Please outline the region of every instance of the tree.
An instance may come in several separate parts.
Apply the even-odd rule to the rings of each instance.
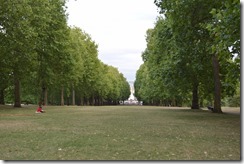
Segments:
[[[87,33],[76,27],[67,27],[67,17],[65,13],[65,1],[47,0],[35,0],[37,1],[24,0],[20,2],[15,0],[6,2],[0,0],[0,46],[1,50],[0,55],[0,104],[4,104],[6,97],[8,102],[15,101],[14,106],[21,107],[21,98],[25,101],[35,102],[43,99],[46,105],[49,101],[52,104],[69,104],[71,94],[72,92],[72,104],[75,105],[77,101],[79,104],[89,104],[93,105],[98,104],[112,100],[116,103],[119,99],[126,99],[129,93],[129,85],[123,75],[114,67],[107,66],[98,59],[98,46]],[[9,92],[14,92],[14,94],[9,95]],[[77,100],[78,96],[80,100]]]
[[[1,2],[0,14],[1,40],[1,46],[4,50],[2,54],[1,59],[8,70],[11,73],[14,87],[14,107],[21,107],[21,103],[20,86],[21,80],[26,76],[32,71],[31,69],[34,63],[33,61],[35,58],[35,50],[34,52],[35,45],[34,43],[36,34],[33,28],[30,23],[30,21],[33,17],[33,12],[28,0],[20,2],[16,0],[11,1],[5,1]]]
[[[204,88],[201,86],[207,86],[206,83],[209,83],[209,73],[212,72],[202,68],[208,68],[209,64],[208,61],[212,58],[214,76],[215,86],[215,110],[221,113],[220,101],[221,99],[220,94],[221,80],[223,83],[224,80],[217,77],[223,69],[218,70],[219,66],[217,65],[225,65],[227,58],[219,60],[215,53],[208,51],[208,47],[214,43],[213,38],[210,34],[202,25],[207,24],[210,22],[219,22],[217,21],[213,21],[213,17],[210,13],[210,11],[220,8],[223,3],[216,1],[177,1],[179,0],[171,1],[166,1],[156,0],[155,3],[161,10],[161,13],[164,13],[167,20],[169,20],[172,30],[177,49],[176,58],[178,60],[178,64],[183,63],[180,67],[184,66],[184,63],[188,63],[189,70],[185,72],[185,69],[183,69],[185,78],[192,82],[193,94],[192,108],[198,108],[197,98],[198,88]],[[233,11],[235,10],[228,8]],[[204,90],[209,91],[205,88]],[[207,26],[210,27],[211,25]]]
[[[128,99],[130,95],[130,85],[127,81],[123,74],[121,73],[119,73],[120,78],[119,79],[121,84],[120,89],[120,100],[124,101]]]
[[[214,54],[213,57],[214,74],[215,84],[215,93],[214,112],[222,113],[221,108],[221,101],[220,97],[221,91],[221,85],[219,65],[223,65],[227,68],[228,72],[226,73],[228,77],[225,79],[229,79],[226,86],[235,86],[230,89],[235,90],[236,85],[240,78],[240,2],[237,0],[232,1],[228,0],[221,3],[221,5],[218,9],[214,8],[210,11],[213,16],[212,21],[207,24],[206,27],[210,32],[211,36],[215,38],[211,44],[210,52]],[[220,64],[219,64],[218,60],[222,60]]]
[[[85,51],[83,45],[82,31],[81,29],[77,27],[72,27],[74,28],[70,28],[70,36],[69,49],[69,53],[72,54],[73,58],[74,63],[75,62],[72,68],[72,72],[69,74],[70,78],[70,85],[72,92],[72,105],[75,105],[75,89],[78,85],[80,79],[81,80],[82,78],[84,73],[83,70],[84,68],[83,57],[82,53]]]
[[[70,64],[70,56],[68,52],[67,47],[69,35],[64,6],[65,6],[65,1],[50,1],[47,0],[43,1],[38,1],[39,5],[36,5],[36,2],[32,3],[33,9],[35,12],[35,18],[32,22],[32,25],[35,29],[38,34],[36,41],[36,51],[38,55],[37,74],[37,81],[39,82],[40,92],[41,90],[40,99],[44,100],[45,104],[47,104],[47,89],[56,82],[62,83],[64,78],[64,70],[60,71],[60,68],[66,69],[69,69],[69,66],[66,67],[64,66]],[[62,77],[57,81],[57,76]]]
[[[83,98],[84,98],[86,104],[90,104],[94,105],[94,98],[96,90],[96,82],[99,80],[97,75],[99,74],[100,66],[99,59],[98,61],[97,54],[98,56],[97,46],[96,44],[87,33],[84,33],[83,35],[84,39],[84,43],[83,45],[85,49],[85,50],[83,53],[84,68],[84,72],[81,83],[83,84],[81,85],[80,85]]]
[[[212,98],[211,93],[215,93],[214,103],[215,102],[214,111],[221,113],[220,103],[221,99],[220,90],[227,95],[233,94],[233,93],[238,76],[230,76],[230,70],[238,74],[238,61],[238,57],[236,58],[237,62],[225,57],[231,54],[227,51],[223,51],[216,58],[216,51],[210,51],[209,48],[214,49],[216,43],[222,41],[215,38],[211,33],[211,29],[222,22],[216,24],[217,21],[214,17],[213,13],[219,9],[223,8],[221,4],[225,4],[225,6],[234,6],[235,9],[227,7],[232,18],[239,18],[232,13],[238,13],[237,3],[233,2],[205,1],[200,0],[194,1],[189,0],[185,1],[175,0],[171,1],[165,0],[155,0],[155,4],[160,8],[160,13],[164,14],[164,17],[159,17],[153,29],[148,30],[146,39],[147,43],[147,47],[142,56],[145,64],[138,70],[135,85],[137,97],[145,99],[150,102],[152,98],[155,104],[155,101],[170,100],[170,104],[178,105],[188,100],[189,93],[192,92],[192,101],[191,105],[192,109],[199,109],[204,99]],[[224,42],[227,43],[233,43],[225,46],[225,50],[234,47],[233,49],[238,50],[239,37],[236,37]],[[236,19],[235,25],[238,25],[238,19]],[[229,13],[224,11],[222,13]],[[230,32],[231,30],[226,30]]]

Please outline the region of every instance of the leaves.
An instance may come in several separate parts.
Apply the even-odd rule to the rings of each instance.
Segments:
[[[187,1],[175,0],[171,1],[165,0],[155,0],[154,3],[158,6],[160,11],[164,16],[158,18],[154,28],[147,31],[147,47],[142,55],[144,63],[137,72],[136,83],[136,96],[144,101],[151,102],[157,101],[156,105],[161,101],[172,100],[181,101],[180,97],[184,97],[186,101],[185,103],[189,104],[189,94],[197,83],[199,87],[199,94],[202,99],[208,99],[213,92],[213,70],[211,61],[212,55],[218,53],[221,67],[222,80],[222,84],[227,84],[231,83],[230,87],[222,86],[223,93],[229,95],[231,90],[235,87],[239,78],[240,69],[238,69],[240,53],[240,6],[239,1],[228,0],[223,2],[219,1],[204,0],[185,0]],[[237,56],[235,60],[230,60],[234,52]],[[234,72],[231,65],[235,66],[236,70]]]
[[[50,102],[56,104],[60,102],[60,97],[59,92],[63,87],[68,99],[74,89],[78,92],[76,96],[82,97],[87,100],[98,98],[103,101],[106,99],[127,99],[129,90],[125,77],[116,70],[111,73],[104,69],[104,64],[98,58],[98,46],[87,33],[76,27],[68,27],[67,22],[67,17],[65,9],[65,1],[41,0],[32,1],[30,0],[23,0],[20,4],[19,0],[5,1],[0,0],[0,48],[1,46],[0,61],[0,91],[6,90],[12,90],[13,84],[13,73],[22,83],[22,98],[34,97],[32,99],[33,103],[43,96],[43,90],[48,91]],[[113,85],[105,87],[104,83],[107,82],[104,77],[113,80]],[[11,102],[14,100],[8,99],[7,101]],[[107,93],[108,89],[112,93]],[[108,68],[111,70],[116,68]]]

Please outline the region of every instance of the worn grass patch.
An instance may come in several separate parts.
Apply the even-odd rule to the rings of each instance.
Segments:
[[[36,106],[26,106],[20,109],[15,109],[8,106],[0,106],[0,159],[3,160],[240,160],[240,151],[241,147],[240,134],[240,115],[236,114],[214,114],[208,111],[196,111],[188,109],[180,108],[169,109],[160,107],[142,106],[113,106],[91,107],[76,107],[68,106],[64,107],[54,106],[48,106],[44,108],[48,113],[39,114],[35,114]]]

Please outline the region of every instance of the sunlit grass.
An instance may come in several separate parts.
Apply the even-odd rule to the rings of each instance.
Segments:
[[[208,111],[196,111],[182,108],[176,109],[166,109],[161,107],[141,106],[110,106],[96,107],[48,106],[43,108],[48,112],[41,114],[35,114],[36,106],[30,106],[17,109],[5,106],[0,106],[0,159],[5,160],[240,160],[240,115],[236,114],[214,114]]]

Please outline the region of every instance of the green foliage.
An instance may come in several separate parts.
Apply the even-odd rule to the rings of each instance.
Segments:
[[[241,96],[239,95],[241,95],[240,91],[241,93],[240,86],[240,82],[239,85],[237,87],[234,95],[231,95],[224,98],[224,102],[223,100],[225,106],[234,107],[240,107],[241,105]]]
[[[191,104],[196,107],[205,100],[212,102],[214,90],[214,82],[212,58],[213,54],[218,54],[218,61],[220,64],[220,78],[221,82],[222,98],[235,94],[236,88],[240,78],[240,8],[239,1],[226,1],[198,0],[194,1],[190,0],[183,1],[179,0],[155,0],[154,3],[159,7],[160,13],[165,15],[158,18],[154,28],[148,30],[146,39],[147,43],[147,47],[142,55],[144,63],[137,72],[135,87],[135,91],[136,95],[139,99],[152,104],[162,105],[178,105]]]
[[[34,1],[28,0],[24,0],[20,2],[15,0],[11,1],[1,1],[0,10],[0,46],[1,50],[0,55],[0,104],[4,104],[4,97],[6,102],[17,102],[20,107],[21,100],[26,101],[31,101],[31,103],[37,103],[40,99],[44,99],[45,103],[56,104],[69,104],[71,93],[76,93],[73,98],[76,104],[96,104],[100,105],[112,99],[117,101],[129,97],[128,91],[130,91],[125,78],[117,70],[111,72],[104,69],[104,64],[98,58],[98,46],[87,33],[76,27],[68,27],[67,22],[67,17],[65,9],[65,1],[49,0],[38,0]],[[110,85],[103,85],[107,82],[105,77],[112,81]],[[111,70],[116,68],[108,68]],[[17,84],[21,84],[19,88]]]
[[[215,37],[215,44],[212,45],[212,50],[215,51],[221,52],[224,50],[230,49],[232,55],[236,54],[236,56],[237,54],[239,59],[240,55],[240,6],[240,1],[238,0],[227,0],[223,2],[222,2],[221,6],[217,9],[213,8],[210,13],[211,13],[213,17],[213,21],[207,24],[206,26],[207,28],[210,32],[212,37]]]
[[[220,57],[219,57],[221,68],[222,88],[224,96],[233,96],[236,90],[237,85],[240,81],[240,6],[240,2],[237,0],[228,0],[223,2],[222,2],[219,8],[213,8],[210,13],[211,13],[213,18],[211,22],[205,24],[205,28],[210,32],[211,37],[215,38],[212,43],[209,51],[213,53],[218,53]]]

